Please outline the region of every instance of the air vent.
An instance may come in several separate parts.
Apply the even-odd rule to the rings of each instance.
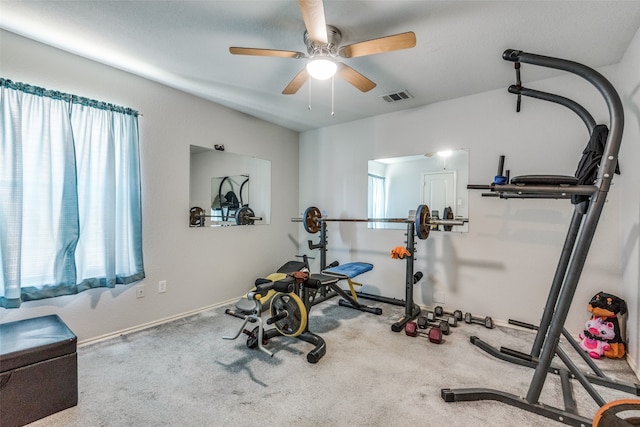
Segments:
[[[410,99],[414,98],[413,97],[407,90],[402,90],[404,91],[397,92],[381,95],[380,96],[383,100],[389,103],[392,103]]]

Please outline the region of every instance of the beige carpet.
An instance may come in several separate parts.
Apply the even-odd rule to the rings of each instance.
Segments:
[[[243,321],[224,314],[224,307],[132,334],[79,349],[79,405],[36,422],[32,426],[261,426],[267,425],[336,426],[549,426],[562,424],[502,403],[489,401],[445,403],[440,396],[441,388],[489,387],[525,396],[534,370],[496,359],[471,344],[468,337],[475,335],[496,346],[505,345],[528,353],[533,337],[532,332],[503,327],[490,330],[478,325],[461,324],[439,345],[391,331],[390,327],[404,312],[405,308],[381,303],[370,303],[383,309],[382,317],[339,306],[335,298],[315,306],[311,311],[310,330],[322,336],[327,342],[327,355],[316,364],[307,363],[306,354],[314,346],[291,337],[275,337],[267,346],[275,353],[272,358],[256,349],[247,349],[245,335],[234,341],[223,340],[221,336],[235,333]],[[602,360],[597,363],[615,378],[629,382],[638,381],[624,360]],[[549,374],[541,399],[546,404],[563,407],[559,377]],[[598,408],[577,382],[574,387],[581,415],[592,417]],[[607,401],[633,397],[623,392],[597,387]]]

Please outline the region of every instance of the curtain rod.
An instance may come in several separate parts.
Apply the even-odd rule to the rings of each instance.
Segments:
[[[80,96],[47,89],[19,82],[14,82],[8,79],[0,78],[0,87],[5,87],[38,96],[48,97],[54,99],[62,100],[104,110],[113,111],[135,116],[144,116],[136,110],[126,107],[119,106],[101,101],[94,100]]]

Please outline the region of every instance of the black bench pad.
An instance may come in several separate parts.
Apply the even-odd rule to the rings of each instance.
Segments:
[[[511,184],[520,185],[536,185],[559,186],[574,186],[578,184],[578,179],[572,176],[558,175],[524,175],[520,176],[514,177],[511,180]]]
[[[77,355],[77,338],[57,315],[41,317],[0,324],[0,426],[21,426],[76,405],[78,400]]]

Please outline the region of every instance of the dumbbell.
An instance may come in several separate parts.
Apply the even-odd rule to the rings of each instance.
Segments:
[[[494,328],[494,324],[491,317],[487,316],[483,318],[478,317],[474,317],[471,313],[465,313],[464,317],[465,323],[470,324],[477,324],[482,325],[489,329],[493,329]]]
[[[423,335],[427,337],[431,343],[438,344],[442,344],[442,338],[443,332],[437,327],[433,327],[429,329],[428,333],[420,332],[418,329],[417,323],[413,321],[405,323],[405,335],[412,337],[416,337],[419,335]]]
[[[444,319],[439,319],[434,312],[429,312],[428,310],[427,315],[427,319],[432,322],[444,320],[448,325],[449,326],[453,327],[457,327],[458,325],[458,319],[452,316],[444,316],[443,315]]]
[[[457,320],[458,321],[464,320],[463,319],[463,314],[461,310],[456,310],[453,312],[449,312],[444,310],[444,308],[440,306],[436,306],[434,309],[435,314],[439,317],[444,315],[451,316]]]
[[[418,328],[422,329],[426,329],[430,326],[437,327],[441,330],[444,335],[449,335],[450,331],[449,325],[446,321],[442,320],[435,320],[429,319],[429,316],[425,317],[426,316],[419,316],[417,319],[417,324]]]

